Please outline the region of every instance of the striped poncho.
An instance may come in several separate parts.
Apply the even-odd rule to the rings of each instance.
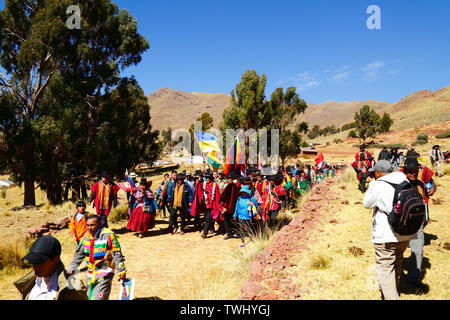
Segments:
[[[114,270],[108,266],[106,259],[106,253],[110,251],[118,272],[119,276],[126,272],[124,260],[119,243],[115,234],[107,228],[100,228],[94,238],[87,232],[78,245],[74,258],[69,268],[75,271],[84,259],[88,268],[87,273],[87,281],[91,284],[103,281],[103,278],[114,275]]]

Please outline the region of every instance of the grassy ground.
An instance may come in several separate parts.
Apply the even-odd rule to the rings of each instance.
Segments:
[[[296,256],[293,262],[297,265],[288,271],[305,290],[302,299],[368,300],[380,299],[375,268],[374,250],[371,241],[371,213],[362,206],[363,195],[357,189],[353,171],[340,178],[332,190],[340,194],[340,199],[329,207],[329,219],[337,219],[337,224],[324,223],[323,228],[317,230],[302,242],[310,248]],[[425,229],[426,241],[423,266],[425,270],[424,283],[429,284],[430,290],[427,294],[420,295],[403,280],[401,284],[401,298],[406,300],[421,299],[450,299],[450,277],[447,271],[449,254],[449,250],[444,248],[445,244],[450,242],[448,207],[450,200],[448,192],[450,185],[450,175],[440,178],[436,178],[438,190],[433,198],[442,200],[440,205],[431,205],[430,209],[432,221]],[[404,266],[410,255],[410,249],[406,249]],[[348,200],[350,205],[342,205],[341,200]]]

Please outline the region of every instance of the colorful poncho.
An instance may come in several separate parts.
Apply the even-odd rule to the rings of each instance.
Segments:
[[[110,211],[111,211],[114,199],[120,189],[116,184],[110,183],[106,185],[103,181],[99,181],[92,186],[91,189],[92,194],[91,197],[93,197],[97,214],[98,215],[102,214],[109,215]]]

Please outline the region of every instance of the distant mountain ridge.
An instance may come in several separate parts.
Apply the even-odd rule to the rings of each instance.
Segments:
[[[363,101],[356,100],[348,102],[327,101],[320,104],[308,102],[308,108],[305,113],[299,116],[296,121],[307,121],[310,127],[317,125],[321,127],[332,125],[340,126],[353,121],[354,114],[365,104],[370,106],[381,115],[385,112],[389,112],[394,120],[394,129],[403,129],[416,125],[436,123],[443,123],[450,120],[450,85],[441,89],[434,91],[425,90],[414,92],[395,103],[391,103],[372,99]],[[223,112],[230,104],[230,95],[223,93],[214,94],[194,92],[187,92],[166,88],[161,88],[147,96],[151,109],[151,123],[154,129],[163,130],[169,127],[173,129],[183,128],[188,129],[195,120],[200,117],[202,113],[207,112],[212,116],[216,128],[221,121]]]

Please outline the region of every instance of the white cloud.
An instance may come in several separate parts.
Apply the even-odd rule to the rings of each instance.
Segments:
[[[387,64],[382,61],[375,61],[371,63],[370,63],[363,68],[363,70],[365,73],[365,78],[368,79],[374,79],[378,77],[379,71],[382,68]]]
[[[348,78],[351,73],[351,71],[343,71],[345,72],[338,73],[333,76],[332,79],[333,80],[337,81],[338,80],[343,80]]]

